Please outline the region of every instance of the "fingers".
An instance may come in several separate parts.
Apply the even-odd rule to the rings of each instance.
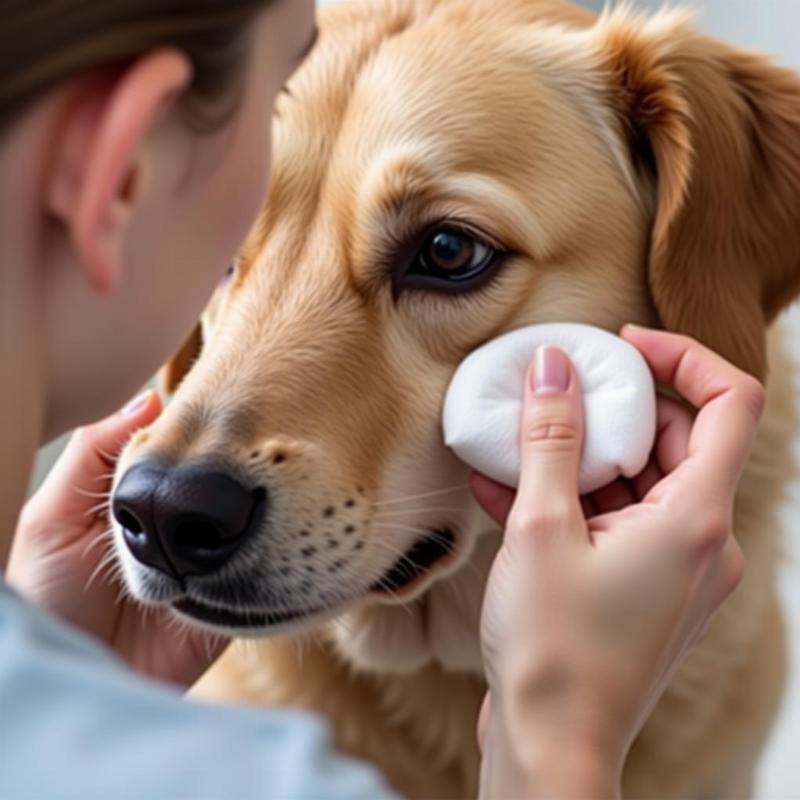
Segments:
[[[29,504],[34,512],[53,513],[57,510],[59,517],[65,520],[85,513],[97,506],[108,487],[116,458],[121,448],[134,431],[153,422],[161,412],[161,403],[157,392],[149,390],[134,400],[123,410],[97,423],[81,428],[75,432],[65,450],[41,487]]]
[[[592,503],[597,513],[607,513],[620,510],[637,501],[631,484],[621,478],[596,491],[591,496]]]
[[[685,336],[629,326],[622,329],[622,337],[638,348],[649,364],[656,380],[673,386],[699,410],[688,443],[688,455],[692,457],[693,476],[711,489],[730,494],[734,490],[749,454],[753,438],[764,404],[764,388],[753,378],[695,341]]]
[[[654,453],[657,465],[662,475],[666,475],[672,472],[688,457],[691,434],[694,421],[694,414],[678,401],[660,394],[657,399],[657,428],[655,449]]]
[[[521,475],[516,499],[509,515],[509,526],[525,529],[556,525],[585,531],[584,520],[578,496],[578,474],[583,442],[583,408],[579,380],[566,354],[554,347],[543,347],[538,350],[528,377],[521,423],[520,455],[521,461]]]
[[[500,484],[481,474],[475,472],[470,479],[471,489],[476,499],[487,514],[502,527],[505,527],[507,519],[515,497],[515,492],[504,485]]]

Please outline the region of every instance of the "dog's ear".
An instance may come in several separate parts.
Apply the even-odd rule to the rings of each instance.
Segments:
[[[164,365],[161,369],[158,376],[160,389],[164,392],[170,394],[174,393],[201,353],[203,344],[202,328],[199,322],[183,345]]]
[[[691,334],[760,379],[766,372],[765,327],[800,290],[800,77],[773,65],[764,57],[738,50],[693,32],[685,13],[665,12],[645,20],[623,10],[602,15],[594,29],[611,87],[610,101],[630,146],[635,166],[644,185],[655,186],[655,207],[649,258],[649,280],[654,304],[665,328]]]

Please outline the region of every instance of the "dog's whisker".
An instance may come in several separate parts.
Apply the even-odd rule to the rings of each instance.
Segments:
[[[424,513],[463,513],[467,510],[463,508],[451,507],[414,507],[414,508],[376,512],[375,518],[379,519],[387,517],[393,517],[403,515],[409,515]]]
[[[72,489],[76,493],[87,498],[94,499],[109,500],[110,496],[109,492],[95,492],[89,491],[78,486],[73,485]]]
[[[100,503],[92,507],[85,512],[83,516],[85,517],[89,517],[98,515],[102,512],[106,511],[110,508],[111,502],[110,498],[108,498]]]
[[[113,567],[117,566],[115,551],[111,550],[102,557],[90,575],[83,589],[83,593],[88,592],[95,580],[98,579],[104,570],[111,566],[112,568],[112,576],[114,571]]]
[[[376,502],[372,504],[375,508],[380,508],[384,506],[405,502],[410,502],[453,492],[469,490],[469,484],[461,484],[459,485],[434,491],[385,500]]]
[[[121,452],[125,445],[122,445],[117,453],[115,454],[110,453],[103,448],[95,445],[94,449],[97,454],[101,456],[101,458],[107,462],[109,466],[113,465],[118,459]],[[129,435],[128,440],[131,439]]]
[[[401,564],[403,569],[410,569],[409,577],[420,572],[420,567],[406,555],[406,553],[398,549],[393,547],[387,542],[375,542],[376,546],[396,557],[398,562]]]
[[[81,555],[83,561],[93,549],[100,545],[113,546],[113,529],[109,528],[90,540],[85,547]]]
[[[377,522],[373,524],[375,528],[392,529],[406,531],[421,535],[430,535],[433,539],[437,533],[435,531],[425,527],[415,527],[393,522]]]
[[[413,618],[413,614],[412,610],[407,603],[403,602],[399,597],[395,589],[393,589],[382,577],[377,584],[381,589],[395,599],[399,605],[409,617]]]

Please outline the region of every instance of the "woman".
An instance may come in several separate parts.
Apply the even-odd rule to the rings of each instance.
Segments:
[[[0,1],[0,386],[4,387],[0,417],[0,553],[13,548],[6,576],[19,595],[0,582],[0,733],[3,743],[0,796],[107,798],[381,797],[392,793],[371,769],[330,753],[320,723],[302,714],[212,709],[182,701],[178,691],[155,682],[188,687],[217,656],[198,639],[174,637],[167,618],[118,600],[119,587],[92,580],[102,526],[91,496],[106,490],[114,454],[132,431],[153,421],[161,410],[156,395],[147,393],[104,421],[79,430],[45,486],[23,511],[12,537],[35,451],[41,443],[118,405],[163,361],[189,328],[258,212],[269,170],[271,105],[278,90],[315,39],[311,0],[106,0],[102,3]],[[582,430],[580,387],[566,355],[553,348],[541,349],[531,370],[522,428],[523,478],[518,495],[476,476],[476,496],[507,531],[485,597],[482,636],[489,688],[478,731],[483,753],[481,794],[486,797],[616,797],[624,754],[681,658],[742,574],[741,554],[730,533],[732,499],[764,399],[757,383],[689,339],[630,327],[622,334],[643,353],[658,380],[673,384],[699,411],[695,418],[674,402],[661,401],[659,439],[650,465],[632,485],[615,485],[581,504],[576,489]],[[558,606],[557,623],[546,611]]]

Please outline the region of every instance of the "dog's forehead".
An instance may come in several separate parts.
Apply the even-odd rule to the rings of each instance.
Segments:
[[[591,181],[608,181],[608,173],[624,170],[621,138],[603,100],[604,89],[586,30],[591,17],[560,1],[474,0],[375,0],[323,10],[320,43],[278,104],[274,142],[273,174],[269,198],[249,245],[256,261],[285,264],[278,277],[270,267],[271,280],[290,280],[310,252],[325,252],[325,259],[313,259],[317,274],[338,272],[355,252],[370,262],[375,240],[386,235],[385,219],[418,218],[422,203],[445,202],[445,186],[458,189],[456,203],[471,195],[475,203],[490,196],[525,197],[528,221],[551,213],[536,208],[537,198],[560,197],[567,212],[577,189]],[[474,216],[499,218],[520,219],[486,202]],[[415,193],[428,196],[413,206],[406,201]],[[560,225],[556,219],[547,229],[556,237]],[[496,236],[517,243],[500,229]],[[541,249],[547,246],[546,237],[538,236]],[[478,187],[473,179],[489,178]]]
[[[284,218],[301,195],[307,199],[322,183],[352,187],[389,149],[422,152],[443,171],[473,168],[477,157],[498,174],[519,169],[520,147],[533,154],[541,143],[551,151],[569,141],[558,128],[581,103],[562,88],[569,78],[553,79],[552,75],[592,69],[587,58],[583,63],[568,52],[574,41],[558,49],[559,30],[553,27],[553,19],[523,24],[517,1],[501,0],[496,6],[480,0],[440,0],[414,4],[388,1],[383,4],[376,2],[369,13],[361,3],[346,18],[321,16],[321,45],[290,85],[290,94],[279,103],[271,200],[266,211],[265,229],[269,227],[269,217],[280,210]],[[567,3],[525,2],[525,8],[572,8]],[[540,27],[538,39],[533,29]]]

